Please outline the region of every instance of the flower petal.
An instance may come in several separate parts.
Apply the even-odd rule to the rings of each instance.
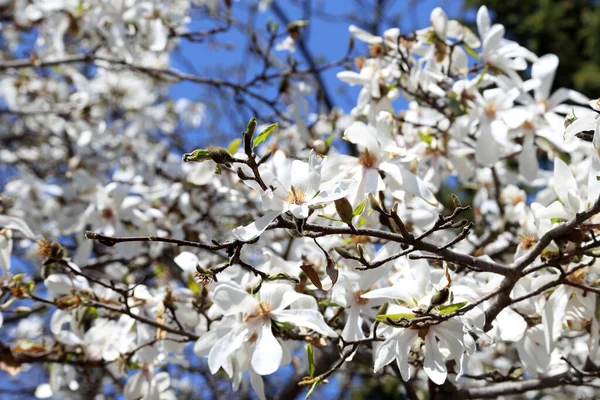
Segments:
[[[270,322],[262,324],[252,355],[251,364],[253,369],[260,375],[268,375],[274,373],[280,367],[283,352],[280,344],[274,336],[271,329],[271,323]]]
[[[444,358],[439,348],[435,337],[431,331],[425,336],[425,356],[423,368],[430,379],[437,385],[441,385],[445,382],[447,375],[447,370],[445,364]]]
[[[242,313],[253,313],[258,307],[258,301],[248,293],[227,283],[223,283],[214,290],[213,297],[214,302],[222,311],[224,315],[232,315]]]
[[[272,312],[271,316],[273,320],[281,322],[288,322],[298,326],[307,328],[330,337],[338,337],[337,333],[326,324],[321,313],[315,310],[301,309],[294,309],[290,310],[280,310]]]
[[[262,234],[273,220],[280,215],[282,212],[278,210],[267,210],[264,215],[252,223],[251,224],[233,229],[232,233],[238,240],[246,242],[256,238]]]

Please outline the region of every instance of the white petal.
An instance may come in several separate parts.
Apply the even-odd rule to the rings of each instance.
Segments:
[[[305,327],[314,331],[330,337],[336,337],[337,333],[326,324],[321,313],[315,310],[299,309],[293,309],[291,310],[281,310],[272,312],[271,315],[272,319],[281,322],[288,322],[301,327]]]
[[[555,343],[562,331],[562,325],[565,318],[565,312],[569,297],[563,286],[559,286],[548,299],[544,307],[542,318],[547,355],[552,352]]]
[[[504,36],[505,32],[505,28],[499,24],[494,24],[490,29],[483,41],[484,53],[484,58],[488,58],[493,50],[499,45]]]
[[[225,335],[215,343],[209,354],[208,363],[211,373],[214,374],[226,363],[229,356],[235,351],[241,347],[246,338],[247,329],[239,328],[235,330],[232,330],[229,334]]]
[[[510,308],[508,307],[499,312],[495,322],[497,325],[500,332],[500,336],[503,341],[515,342],[521,340],[527,328],[527,324],[523,317]]]
[[[266,400],[263,378],[252,370],[249,371],[251,385],[259,399],[260,400]]]
[[[430,331],[425,338],[425,358],[423,368],[430,379],[437,385],[441,385],[445,382],[447,375],[447,371],[443,355],[441,353],[434,335]]]
[[[388,162],[385,162],[380,165],[379,169],[387,173],[386,178],[389,178],[388,181],[392,190],[402,190],[412,194],[421,198],[431,205],[437,205],[438,202],[434,195],[423,180],[416,175],[404,168]]]
[[[248,293],[238,288],[232,286],[229,284],[225,283],[220,285],[214,290],[213,297],[214,302],[222,311],[224,315],[232,315],[242,313],[253,313],[258,307],[258,301]]]
[[[143,396],[142,387],[146,381],[141,370],[129,378],[125,386],[124,391],[125,398],[128,400],[136,400]]]
[[[13,246],[12,235],[12,231],[8,230],[0,234],[0,269],[3,275],[5,279],[11,266],[11,255]]]
[[[168,373],[163,371],[156,374],[152,381],[152,382],[157,388],[159,393],[161,393],[169,389],[170,385],[170,377]]]
[[[537,178],[538,172],[537,152],[534,143],[534,136],[531,134],[527,134],[525,137],[522,150],[518,157],[519,165],[519,170],[520,174],[524,176],[527,181],[531,182]]]
[[[490,126],[483,126],[476,144],[476,161],[483,166],[491,166],[497,162],[501,158],[502,150],[500,144],[496,141],[492,135]],[[503,123],[499,121],[493,121],[498,122]]]
[[[554,162],[554,173],[553,177],[554,181],[554,189],[558,197],[566,206],[570,204],[569,192],[576,193],[578,187],[577,182],[570,169],[564,161],[558,157],[555,157]],[[575,212],[579,211],[577,208]]]
[[[553,109],[560,105],[568,100],[581,104],[587,104],[589,100],[588,97],[574,90],[570,89],[563,88],[559,88],[552,94],[548,100],[548,102],[550,109]]]
[[[353,25],[350,25],[349,30],[349,31],[353,36],[362,41],[369,44],[375,44],[382,43],[383,40],[382,37],[376,36],[364,30]]]
[[[240,227],[233,229],[232,233],[238,240],[246,242],[256,238],[262,234],[274,219],[281,215],[281,211],[277,210],[267,210],[264,215],[252,223],[246,226]]]
[[[408,381],[411,375],[411,368],[409,362],[409,352],[412,345],[418,338],[418,331],[411,329],[404,329],[401,334],[398,338],[396,351],[397,355],[396,361],[401,374],[403,380]]]
[[[22,219],[6,215],[0,215],[0,228],[9,228],[21,232],[26,237],[30,239],[35,239],[36,235],[32,232],[28,225]]]
[[[151,51],[159,52],[164,50],[166,47],[168,39],[168,33],[166,28],[162,22],[161,18],[155,18],[151,23],[149,32],[150,42],[151,42],[149,47]]]
[[[371,81],[360,74],[353,71],[343,71],[336,74],[337,78],[346,83],[353,85],[366,85]]]
[[[479,34],[482,39],[486,35],[491,25],[491,21],[488,10],[486,6],[481,6],[478,11],[476,20]]]
[[[378,372],[382,368],[392,362],[397,355],[396,350],[398,338],[402,332],[400,331],[389,337],[381,344],[377,350],[375,357],[374,366],[374,372]]]
[[[587,112],[581,116],[577,116],[577,119],[568,126],[565,131],[564,136],[564,141],[568,141],[572,139],[577,134],[583,131],[587,131],[595,129],[599,114],[594,112]]]
[[[365,338],[362,328],[363,319],[361,318],[360,311],[357,307],[351,307],[348,313],[348,317],[341,336],[347,341],[353,341],[360,340]]]
[[[536,218],[554,219],[556,218],[558,219],[569,220],[573,215],[567,211],[562,203],[558,201],[555,201],[548,206],[549,207],[544,207],[537,203],[532,204],[532,209]]]
[[[280,366],[282,358],[282,347],[274,336],[271,330],[271,325],[270,322],[262,325],[260,330],[252,356],[251,361],[252,368],[260,375],[268,375],[274,373]]]
[[[344,133],[344,139],[352,143],[357,144],[362,146],[366,149],[378,156],[380,151],[380,146],[377,140],[375,132],[372,129],[362,122],[355,122],[348,127]]]
[[[192,274],[196,271],[196,267],[199,262],[198,256],[188,251],[184,251],[174,258],[174,262],[184,271]]]
[[[278,283],[267,283],[262,285],[259,293],[260,295],[260,301],[267,304],[274,310],[282,309],[290,305],[293,301],[297,300],[296,293],[290,285]],[[290,298],[285,296],[289,294],[293,296]],[[288,301],[283,301],[285,297]]]
[[[435,31],[438,37],[445,41],[446,35],[448,20],[448,18],[446,14],[440,7],[436,7],[430,14],[430,20],[431,24]]]
[[[557,56],[553,54],[546,54],[538,59],[532,66],[532,70],[531,74],[532,78],[539,79],[541,84],[538,90],[541,93],[543,100],[547,100],[554,80],[555,73],[559,63],[559,60]]]
[[[47,278],[44,282],[45,286],[56,294],[62,295],[71,293],[71,289],[72,290],[90,289],[86,279],[81,276],[73,276],[71,277],[64,274],[53,274]]]

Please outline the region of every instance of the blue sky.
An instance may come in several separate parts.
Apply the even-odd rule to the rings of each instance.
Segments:
[[[246,35],[237,30],[231,30],[215,37],[215,43],[193,43],[183,40],[179,53],[172,57],[173,65],[176,69],[212,77],[218,77],[236,82],[247,81],[262,69],[262,65],[251,58],[246,50],[248,42]],[[349,38],[348,26],[351,22],[343,18],[320,17],[313,15],[311,24],[303,34],[304,39],[317,62],[334,61],[342,58],[345,54]],[[462,0],[422,0],[417,2],[407,1],[389,1],[390,5],[385,11],[387,16],[397,15],[401,32],[411,32],[429,25],[429,13],[436,7],[441,6],[451,18],[460,18],[474,19],[475,11],[462,11]],[[335,75],[344,68],[338,66],[323,73],[324,82],[335,104],[347,112],[354,106],[358,90],[338,81]],[[356,9],[355,1],[343,0],[318,0],[312,2],[319,13],[330,15],[345,15]],[[211,101],[202,95],[206,93],[194,83],[181,83],[171,88],[170,93],[174,98],[184,97],[199,101]],[[233,110],[223,110],[234,123],[235,128],[219,126],[228,132],[233,131],[231,138],[245,127],[245,123],[251,115]],[[191,132],[189,138],[196,146],[205,146],[212,144],[208,132],[208,123],[199,129]],[[295,4],[299,1],[278,1],[281,7],[290,20],[303,19],[303,10]],[[263,29],[269,20],[280,22],[272,12],[268,11],[255,15],[256,27]],[[249,17],[249,9],[242,2],[234,3],[234,17],[245,22]],[[191,31],[212,28],[216,26],[209,21],[194,20],[190,26]],[[371,7],[366,7],[359,17],[371,20],[374,11]],[[364,45],[357,43],[354,50],[358,54],[364,53]],[[302,54],[298,50],[291,56],[303,62]],[[380,25],[380,32],[393,26],[385,22]],[[285,59],[287,52],[275,52],[280,58]],[[409,3],[419,4],[406,10]],[[285,25],[280,23],[280,31],[285,30]],[[241,71],[236,66],[244,65]]]

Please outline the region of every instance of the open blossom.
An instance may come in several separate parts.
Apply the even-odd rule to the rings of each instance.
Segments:
[[[248,225],[234,229],[233,234],[238,240],[248,241],[258,237],[268,226],[273,220],[282,214],[289,212],[296,218],[305,220],[309,215],[310,207],[330,203],[345,196],[348,190],[350,182],[346,181],[340,181],[327,185],[321,183],[321,171],[326,160],[312,151],[308,163],[298,160],[293,161],[289,170],[277,175],[265,169],[263,176],[263,180],[268,189],[264,190],[260,187],[256,187],[261,193],[262,206],[265,214],[254,222]]]
[[[386,332],[386,339],[376,350],[374,371],[377,371],[395,359],[404,380],[409,380],[411,376],[411,368],[409,362],[409,353],[411,348],[417,344],[424,343],[424,370],[432,381],[439,385],[445,382],[447,376],[446,359],[454,359],[458,367],[458,376],[462,375],[462,368],[465,357],[473,353],[475,349],[475,343],[469,332],[473,330],[481,330],[483,323],[480,312],[475,309],[466,315],[452,318],[442,322],[421,327],[399,328],[388,328]],[[433,299],[439,291],[432,285],[429,267],[423,263],[413,266],[407,276],[397,281],[393,286],[374,290],[362,295],[366,299],[383,299],[398,300],[400,305],[393,304],[389,306],[386,315],[395,315],[413,318],[417,315],[414,310],[431,310],[436,305]],[[445,277],[438,284],[450,284]],[[454,297],[455,301],[462,298]]]
[[[228,357],[247,341],[254,343],[251,359],[251,365],[254,371],[261,375],[267,375],[276,371],[280,366],[283,355],[282,346],[272,332],[272,325],[279,323],[289,323],[293,325],[306,328],[326,336],[334,337],[338,334],[325,324],[322,316],[317,310],[314,298],[295,292],[291,286],[283,284],[263,284],[257,298],[230,284],[221,284],[215,290],[213,296],[215,303],[222,311],[224,316],[238,315],[242,317],[242,322],[216,341],[209,352],[208,361],[211,371],[215,372],[224,365]]]

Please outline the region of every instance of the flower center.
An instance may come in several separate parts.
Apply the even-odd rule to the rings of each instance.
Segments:
[[[484,112],[487,118],[489,119],[493,119],[495,118],[497,109],[495,104],[486,104],[484,108]]]
[[[531,120],[527,120],[522,124],[522,128],[527,131],[531,131],[534,129],[534,125],[532,121]]]
[[[368,299],[363,298],[360,296],[364,293],[360,290],[359,290],[354,293],[354,297],[357,304],[362,305],[364,305],[368,304]]]
[[[359,155],[359,164],[365,167],[366,168],[374,168],[376,165],[378,160],[376,155],[372,153],[367,149]]]
[[[247,321],[254,318],[270,318],[270,314],[272,310],[271,305],[265,302],[260,302],[259,306],[253,313],[249,314],[245,317],[244,321]]]
[[[306,196],[304,191],[299,189],[296,189],[292,186],[286,197],[286,202],[290,204],[294,204],[299,205],[303,204],[305,202],[305,198]]]
[[[567,280],[574,283],[584,283],[586,278],[586,273],[585,269],[582,268],[567,276]]]
[[[115,214],[113,209],[109,207],[106,207],[101,210],[101,217],[106,220],[112,220]]]
[[[523,249],[529,249],[533,247],[538,241],[537,237],[533,235],[529,234],[521,234],[519,238],[519,243]]]

